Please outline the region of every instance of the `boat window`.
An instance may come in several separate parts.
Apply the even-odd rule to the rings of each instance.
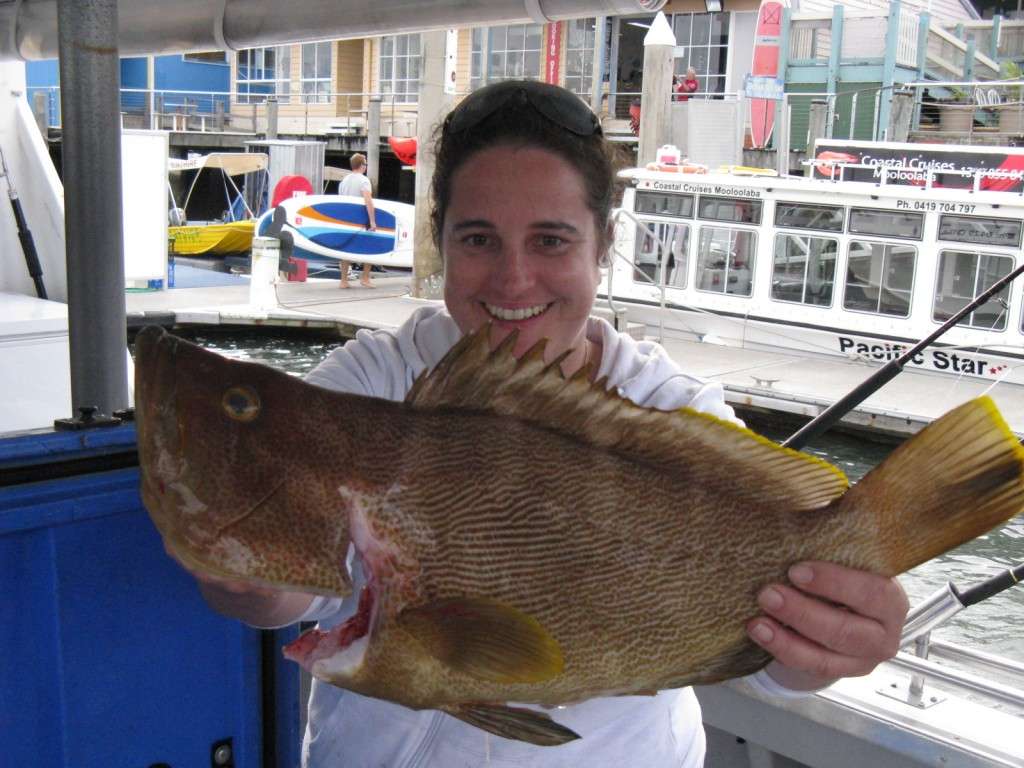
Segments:
[[[816,205],[801,203],[783,202],[776,202],[775,215],[775,224],[779,227],[822,230],[842,233],[844,220],[844,208],[839,206]]]
[[[699,205],[699,217],[705,219],[743,223],[761,224],[762,202],[758,200],[742,200],[734,198],[705,196],[701,195]]]
[[[980,294],[1013,269],[1013,258],[1005,256],[958,250],[943,250],[940,254],[933,312],[933,319],[940,322],[948,320]],[[995,297],[959,321],[958,325],[987,329],[1000,330],[1005,329],[1009,296],[1009,285]]]
[[[880,209],[851,208],[849,232],[857,234],[870,234],[888,237],[922,239],[924,214]]]
[[[907,317],[909,312],[917,249],[908,245],[854,240],[850,242],[843,305],[845,309],[897,316]]]
[[[822,306],[831,306],[838,246],[838,240],[832,238],[816,237],[780,233],[776,235],[775,242],[771,293],[772,299]]]
[[[941,215],[939,221],[938,239],[944,240],[987,245],[994,245],[1010,247],[1019,247],[1021,243],[1022,221],[968,216]]]
[[[752,286],[752,274],[756,249],[756,232],[737,228],[715,227],[701,227],[695,279],[695,284],[698,290],[750,297]]]
[[[639,214],[648,214],[688,218],[693,218],[694,199],[693,195],[685,195],[645,191],[636,193],[635,204],[635,211]]]
[[[690,226],[687,223],[643,222],[647,230],[638,226],[634,254],[634,281],[646,285],[661,285],[663,278],[666,285],[681,288],[686,286]],[[662,264],[667,264],[667,272],[662,278]]]

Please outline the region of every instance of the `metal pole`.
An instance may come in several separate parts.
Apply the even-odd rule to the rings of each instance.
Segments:
[[[48,127],[49,123],[48,110],[47,95],[44,91],[38,90],[32,94],[32,106],[33,112],[37,125],[45,141],[48,137]]]
[[[788,176],[789,172],[789,125],[790,115],[788,94],[783,92],[782,99],[778,103],[778,116],[775,127],[773,140],[776,145],[777,161],[777,171],[780,176]]]
[[[606,25],[607,21],[605,16],[599,16],[594,19],[595,29],[594,49],[592,67],[592,78],[591,107],[595,114],[600,115],[603,93],[604,68],[604,58],[605,50],[604,43],[606,35]]]
[[[369,97],[367,119],[367,174],[374,192],[378,192],[380,142],[381,134],[381,111],[382,99],[380,95],[376,94]],[[395,110],[392,106],[392,115]]]
[[[106,415],[128,406],[124,263],[122,229],[122,191],[117,0],[58,0],[59,59],[63,137],[63,161],[65,188],[65,224],[72,407],[75,414],[83,407],[95,406]]]
[[[266,111],[267,119],[266,136],[267,140],[276,140],[278,137],[278,105],[276,97],[271,96],[266,99]]]

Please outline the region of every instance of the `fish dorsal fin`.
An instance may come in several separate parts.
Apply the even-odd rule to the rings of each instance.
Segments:
[[[700,457],[701,465],[720,468],[720,481],[728,482],[733,499],[748,492],[752,501],[782,502],[797,509],[819,509],[843,494],[849,485],[843,472],[821,459],[786,448],[735,424],[686,408],[668,412],[640,407],[607,388],[606,378],[591,383],[591,368],[582,369],[567,379],[560,368],[564,355],[549,363],[544,363],[544,340],[516,359],[512,354],[517,334],[510,334],[492,352],[488,325],[462,338],[430,373],[420,374],[405,402],[415,408],[455,407],[487,411],[552,428],[598,447],[655,465],[665,471],[693,474],[695,455]]]

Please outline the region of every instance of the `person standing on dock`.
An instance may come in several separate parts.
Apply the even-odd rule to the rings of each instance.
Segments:
[[[376,231],[375,211],[372,194],[372,184],[365,174],[367,164],[365,155],[356,152],[350,159],[350,165],[352,172],[341,181],[339,188],[339,195],[362,197],[366,206],[368,219],[367,230]],[[342,261],[340,267],[340,287],[346,289],[350,287],[348,280],[349,262]],[[371,265],[363,263],[361,273],[360,284],[364,287],[373,287],[370,280]]]

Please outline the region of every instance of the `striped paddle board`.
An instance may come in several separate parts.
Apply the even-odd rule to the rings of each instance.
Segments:
[[[315,262],[336,261],[342,260],[383,266],[412,268],[414,209],[412,205],[386,200],[374,199],[376,231],[367,230],[368,214],[362,198],[351,196],[327,195],[309,195],[289,198],[278,203],[286,213],[286,231],[291,232],[294,246],[293,255]],[[273,209],[262,216],[257,224],[257,235],[264,235],[271,225]]]

